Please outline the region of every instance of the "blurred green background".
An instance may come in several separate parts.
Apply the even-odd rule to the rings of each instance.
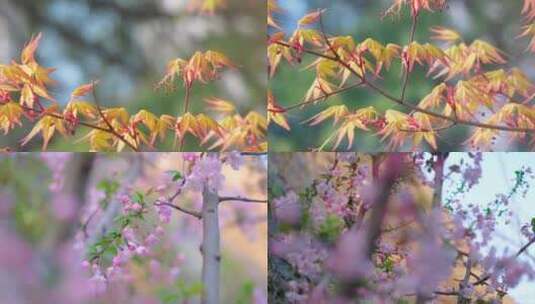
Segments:
[[[144,108],[158,115],[165,114],[177,115],[182,108],[183,90],[179,84],[176,92],[155,91],[155,85],[164,75],[167,62],[177,57],[188,58],[196,51],[216,50],[224,53],[240,67],[236,70],[225,72],[220,80],[208,85],[194,86],[191,99],[193,112],[202,112],[205,106],[204,98],[215,96],[235,102],[243,116],[252,109],[265,114],[265,91],[267,79],[265,72],[265,34],[266,0],[228,0],[226,9],[218,11],[213,15],[204,15],[188,10],[188,0],[7,0],[0,2],[0,63],[8,63],[13,59],[19,60],[21,50],[32,35],[42,31],[43,35],[37,58],[41,65],[58,69],[52,77],[59,82],[52,89],[53,96],[65,103],[71,91],[78,86],[96,79],[101,80],[98,89],[100,102],[106,106],[125,106],[132,114]],[[41,138],[32,140],[26,147],[19,147],[19,140],[29,132],[30,123],[26,122],[23,129],[19,128],[8,136],[0,135],[0,147],[10,147],[17,150],[40,150]],[[77,143],[72,139],[64,140],[57,135],[49,147],[49,151],[88,151],[86,143]],[[196,140],[186,140],[185,150],[198,150]],[[171,139],[160,149],[169,150],[173,148]],[[80,138],[87,132],[82,129],[75,137]]]
[[[520,14],[523,1],[485,0],[450,0],[446,9],[442,12],[423,12],[420,16],[416,33],[416,40],[422,43],[428,42],[431,35],[429,29],[434,26],[449,27],[461,33],[466,43],[470,43],[475,39],[482,39],[491,43],[506,53],[508,61],[506,68],[517,66],[531,78],[535,77],[533,56],[525,52],[530,39],[515,39],[521,32],[522,18]],[[279,23],[289,35],[294,31],[298,20],[306,13],[319,8],[325,8],[324,22],[327,33],[331,35],[351,35],[358,43],[370,37],[384,44],[391,43],[405,45],[409,38],[411,19],[407,9],[403,10],[400,17],[389,17],[381,18],[383,12],[391,6],[392,0],[295,0],[291,1],[279,1],[282,11],[275,16]],[[382,111],[390,108],[401,110],[405,109],[394,105],[380,96],[366,89],[359,88],[330,98],[329,102],[308,107],[302,110],[293,110],[286,114],[293,131],[289,132],[275,125],[270,125],[269,136],[270,149],[276,151],[307,151],[319,147],[329,136],[333,130],[331,120],[313,127],[300,123],[332,105],[346,104],[351,110],[371,105]],[[284,107],[301,102],[314,78],[314,71],[303,70],[314,58],[307,56],[301,65],[292,67],[283,61],[275,77],[268,84],[278,102]],[[407,99],[416,103],[440,82],[425,77],[426,70],[418,66],[411,75],[407,93]],[[439,150],[450,151],[464,151],[463,143],[470,136],[470,127],[456,127],[440,134],[438,139]],[[369,132],[357,132],[353,150],[364,151],[386,151],[385,143],[381,142],[379,137]],[[398,59],[389,72],[383,72],[384,79],[377,79],[376,82],[398,97],[401,90],[401,67]],[[519,151],[529,149],[528,146],[507,143],[507,134],[503,135],[492,149]],[[348,143],[344,140],[338,149],[346,149]],[[400,150],[407,151],[412,147],[406,146]]]

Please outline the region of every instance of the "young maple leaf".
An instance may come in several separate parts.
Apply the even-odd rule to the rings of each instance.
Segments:
[[[268,112],[267,121],[268,125],[272,122],[289,131],[290,131],[290,127],[284,115],[284,108],[283,108],[277,103],[275,98],[271,91],[269,90],[268,89],[267,95],[268,105],[268,109],[267,107]]]
[[[92,104],[88,102],[77,100],[71,100],[67,105],[64,110],[64,117],[71,117],[78,120],[80,114],[85,117],[91,119],[95,119],[98,114],[96,107]]]
[[[27,44],[23,50],[21,54],[21,60],[22,64],[26,64],[35,63],[35,53],[39,45],[42,35],[40,32],[37,36],[31,38],[31,39]]]
[[[22,126],[21,120],[23,112],[22,108],[18,104],[11,102],[4,104],[0,104],[0,129],[3,130],[4,134],[5,135],[16,126]]]
[[[189,113],[186,113],[182,116],[177,118],[177,121],[175,127],[175,136],[181,140],[189,133],[195,137],[201,137],[197,135],[197,131],[199,128],[197,118],[192,114],[188,112]]]
[[[334,105],[336,106],[331,106],[310,118],[310,119],[306,120],[305,123],[309,123],[309,125],[313,126],[318,124],[322,122],[327,119],[334,118],[333,123],[333,124],[337,124],[339,121],[350,113],[348,109],[345,105]]]
[[[534,53],[535,53],[535,23],[531,23],[533,24],[526,25],[522,27],[523,32],[518,36],[519,38],[522,37],[530,37],[531,39],[529,43],[528,50],[529,50]]]
[[[46,150],[48,145],[56,130],[62,134],[62,135],[67,136],[68,134],[67,129],[65,128],[63,119],[51,116],[45,116],[39,120],[29,134],[22,139],[21,144],[23,146],[27,144],[32,138],[40,132],[41,132],[43,139],[43,151]]]
[[[412,16],[417,16],[420,12],[422,10],[432,11],[436,9],[444,9],[446,2],[446,0],[394,0],[393,5],[387,10],[386,15],[391,14],[395,14],[393,13],[399,14],[399,13],[404,5],[408,5],[410,8]]]
[[[460,40],[461,40],[461,38],[460,34],[453,30],[447,28],[441,27],[432,27],[431,30],[433,32],[434,36],[430,37],[433,39],[447,42],[451,44],[452,44]]]
[[[42,36],[43,35],[39,34],[29,41],[21,53],[21,65],[14,61],[9,65],[4,65],[0,67],[0,85],[2,85],[2,90],[7,90],[11,92],[20,92],[19,101],[20,105],[31,108],[39,101],[39,97],[47,99],[51,101],[56,101],[50,95],[46,86],[55,83],[49,76],[55,69],[42,68],[36,61],[35,54]]]
[[[157,116],[150,112],[146,110],[141,110],[131,118],[131,124],[136,125],[139,123],[145,126],[149,131],[151,140],[150,138],[149,144],[152,146],[160,131],[160,122]]]
[[[282,58],[286,59],[288,63],[292,64],[296,60],[293,55],[290,49],[286,47],[276,44],[276,41],[281,41],[284,37],[284,33],[280,32],[271,36],[270,40],[274,39],[268,47],[267,49],[269,77],[272,78],[275,74]]]
[[[522,10],[522,14],[524,14],[530,21],[534,19],[535,19],[535,0],[524,0],[524,4]]]
[[[236,112],[236,108],[234,104],[232,102],[218,98],[208,98],[204,100],[208,104],[208,109],[213,111],[227,115],[230,115]]]
[[[470,46],[471,51],[476,55],[476,61],[485,64],[504,64],[507,62],[503,56],[503,52],[497,48],[485,41],[477,39],[473,42]]]
[[[79,97],[82,97],[92,92],[97,84],[99,83],[99,81],[95,81],[88,84],[85,84],[78,87],[71,93],[71,100],[75,99]]]
[[[333,136],[336,136],[336,141],[334,144],[333,149],[337,149],[343,139],[347,137],[348,144],[347,148],[348,150],[352,147],[355,135],[355,129],[361,129],[359,130],[369,131],[368,124],[373,123],[377,118],[377,112],[373,106],[359,109],[352,113],[351,114],[343,104],[338,106],[332,106],[319,114],[311,118],[312,121],[311,126],[321,122],[327,118],[334,117],[334,125],[341,121],[340,125],[334,132],[331,137],[328,138],[319,149],[320,150],[332,140]]]
[[[426,109],[434,108],[438,108],[441,106],[443,106],[446,100],[445,93],[446,93],[448,88],[446,84],[444,83],[440,83],[442,84],[437,85],[433,90],[420,101],[419,106],[420,107]]]
[[[365,131],[369,130],[366,125],[365,126],[360,117],[353,115],[349,115],[344,118],[344,120],[341,125],[335,132],[337,134],[337,138],[333,148],[336,150],[344,138],[347,137],[348,144],[347,147],[348,151],[352,147],[354,139],[355,133],[355,129],[360,129]]]
[[[78,141],[88,141],[90,146],[90,151],[93,152],[106,151],[110,151],[114,150],[118,152],[122,151],[124,148],[124,143],[111,133],[96,129],[93,129],[85,136]]]
[[[236,67],[231,60],[221,53],[214,51],[209,51],[205,52],[195,52],[189,60],[178,58],[170,61],[167,66],[166,72],[163,79],[157,84],[157,88],[162,87],[172,88],[176,77],[181,77],[185,87],[191,87],[194,82],[197,81],[204,83],[214,80],[218,78],[220,70],[224,68],[234,68]]]
[[[326,10],[318,10],[313,12],[312,12],[305,15],[305,16],[298,20],[298,26],[300,27],[310,25],[315,23],[319,21],[321,17],[321,14]]]
[[[426,64],[431,67],[434,63],[438,62],[442,62],[443,64],[447,64],[447,55],[444,51],[437,47],[429,43],[423,44],[414,41],[404,48],[402,55],[404,68],[409,72],[411,72],[413,68],[415,63],[417,63],[421,65]]]
[[[212,150],[213,149],[218,148],[222,151],[226,151],[231,148],[243,151],[258,152],[263,152],[267,150],[267,143],[266,139],[267,123],[266,116],[253,111],[250,112],[244,117],[238,114],[231,116],[229,116],[222,120],[220,124],[224,130],[223,136],[215,141],[208,149]]]

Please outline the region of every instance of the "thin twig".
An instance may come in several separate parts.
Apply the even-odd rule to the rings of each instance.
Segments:
[[[137,147],[136,147],[128,141],[119,133],[115,130],[111,123],[103,112],[102,108],[100,106],[99,99],[97,98],[96,89],[96,84],[94,81],[92,84],[92,92],[95,104],[98,112],[102,119],[108,127],[110,133],[111,133],[127,145],[134,151],[138,151]]]
[[[26,111],[30,111],[43,116],[47,116],[66,121],[68,120],[62,115],[58,113],[46,112],[46,110],[40,110],[21,105],[18,106],[22,108],[22,109]],[[94,129],[95,129],[112,134],[107,128],[100,127],[100,126],[83,121],[81,121],[77,124],[81,125]]]
[[[362,86],[363,82],[359,82],[354,84],[343,87],[337,90],[333,91],[329,93],[324,93],[324,95],[305,101],[286,107],[285,107],[280,110],[269,110],[272,112],[283,112],[281,113],[287,112],[306,105],[314,103],[321,100],[326,99],[334,95],[336,95],[350,90],[357,87]]]
[[[167,206],[182,212],[189,215],[193,216],[198,219],[202,219],[202,217],[201,213],[193,210],[190,210],[186,208],[170,203],[166,202],[163,202],[159,200],[154,203],[157,206]]]
[[[168,198],[166,202],[165,202],[161,200],[158,200],[153,204],[157,206],[161,205],[168,206],[175,209],[198,218],[196,219],[200,219],[202,218],[202,214],[200,212],[192,210],[173,204],[173,202],[182,192],[183,187],[186,181],[186,179],[182,179],[182,181],[179,186],[177,190],[173,195]]]
[[[400,99],[402,101],[406,100],[405,99],[406,90],[408,85],[410,73],[408,69],[407,68],[404,72],[404,76],[402,85],[402,89]],[[411,29],[409,37],[408,45],[410,45],[414,40],[417,24],[418,18],[418,14],[417,14],[413,16],[412,21]]]
[[[535,237],[533,237],[530,241],[520,248],[518,252],[516,253],[514,257],[518,257],[524,253],[529,247],[535,243]],[[492,275],[488,274],[486,275],[474,283],[474,285],[480,285],[485,283],[491,276]]]

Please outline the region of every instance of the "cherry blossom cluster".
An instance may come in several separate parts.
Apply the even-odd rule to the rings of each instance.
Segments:
[[[485,154],[474,153],[450,160],[447,153],[414,153],[369,155],[352,153],[336,153],[331,165],[301,192],[283,187],[272,187],[272,221],[276,224],[270,240],[270,257],[280,261],[269,274],[275,288],[270,291],[273,297],[288,303],[353,303],[355,298],[380,303],[391,303],[416,298],[418,303],[437,302],[456,296],[460,301],[499,301],[524,279],[535,280],[535,264],[521,256],[535,241],[535,221],[522,224],[521,230],[526,242],[523,247],[501,246],[496,231],[499,225],[512,225],[514,214],[510,208],[516,198],[526,196],[534,177],[531,167],[522,167],[514,171],[510,188],[505,193],[497,193],[491,202],[469,202],[465,198],[480,182],[484,174],[482,165]],[[392,168],[392,157],[402,158],[401,169]],[[275,185],[283,176],[276,174],[270,177],[270,183]],[[398,170],[399,176],[391,172]]]

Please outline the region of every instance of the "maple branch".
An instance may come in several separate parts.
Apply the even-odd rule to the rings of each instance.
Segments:
[[[92,81],[92,92],[95,104],[98,112],[101,117],[109,129],[109,133],[113,134],[115,136],[124,143],[130,147],[133,151],[137,152],[138,150],[135,146],[128,141],[120,134],[114,129],[112,125],[103,112],[101,107],[100,106],[99,99],[97,98],[96,87],[96,83]]]
[[[242,197],[236,196],[238,197],[219,197],[219,202],[232,201],[240,202],[255,203],[267,203],[267,200],[255,199],[248,198]]]
[[[187,85],[186,87],[184,99],[184,114],[185,114],[189,111],[190,95],[191,85]]]
[[[398,129],[398,131],[407,133],[411,133],[430,132],[441,132],[450,129],[458,124],[454,122],[453,122],[449,124],[444,126],[438,127],[427,128],[407,129]]]
[[[104,128],[95,124],[83,121],[79,121],[78,124],[86,127],[108,133],[114,135],[130,147],[134,151],[138,152],[138,149],[127,141],[124,137],[115,131],[111,125],[102,112],[102,110],[98,103],[96,97],[95,99],[96,107],[99,114],[104,120],[108,128]],[[33,112],[42,116],[47,116],[62,120],[68,123],[68,120],[62,115],[58,113],[49,112],[45,109],[36,109],[28,107],[23,105],[16,104],[24,110],[27,111]]]
[[[410,73],[408,69],[407,68],[404,72],[402,87],[401,93],[400,100],[404,101],[405,99],[406,90],[408,85]],[[418,18],[418,14],[417,14],[413,16],[412,21],[411,29],[409,37],[408,45],[409,45],[414,41],[417,24]]]
[[[339,63],[341,65],[363,81],[363,85],[366,85],[370,88],[389,100],[397,104],[414,111],[429,115],[430,116],[445,120],[458,124],[466,125],[480,128],[511,132],[526,133],[535,133],[535,129],[529,128],[520,128],[489,124],[480,122],[462,119],[449,116],[437,113],[406,102],[388,93],[380,87],[369,81],[363,76],[362,76],[349,65],[342,60],[340,60],[336,57],[331,56],[306,48],[301,49],[305,53],[326,59]],[[276,44],[289,48],[293,48],[291,45],[285,42],[275,41]]]
[[[17,103],[17,105],[21,108],[26,111],[34,112],[35,113],[43,116],[47,116],[66,121],[69,121],[62,115],[57,113],[47,112],[45,108],[45,110],[38,109],[34,109]],[[111,134],[110,130],[107,129],[91,123],[83,121],[81,121],[77,124],[87,127],[109,133]]]
[[[184,100],[184,109],[183,114],[184,114],[188,113],[189,109],[190,97],[191,84],[187,84],[186,86]],[[184,144],[185,138],[185,134],[181,137],[179,145],[179,151],[182,152]]]
[[[279,111],[273,110],[269,110],[272,112],[287,112],[306,105],[311,104],[323,99],[327,100],[326,99],[334,95],[336,95],[360,86],[362,86],[363,82],[362,81],[357,83],[343,87],[337,90],[327,93],[325,91],[324,95],[305,101],[296,104],[283,108]]]

